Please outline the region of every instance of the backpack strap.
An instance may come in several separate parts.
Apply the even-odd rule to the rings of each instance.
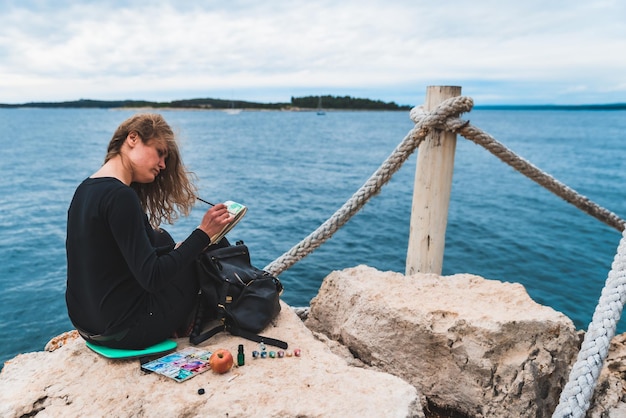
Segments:
[[[284,349],[288,349],[288,344],[284,341],[252,333],[236,327],[230,326],[226,329],[233,335],[239,336],[248,340],[258,342],[262,342],[266,344],[278,347]]]
[[[231,326],[219,325],[206,332],[199,335],[190,335],[190,344],[197,345],[205,341],[218,333],[226,330],[232,334],[255,342],[262,342],[265,344],[275,346],[284,349],[288,349],[288,343],[284,342],[284,341],[256,334]]]
[[[225,330],[226,329],[225,325],[219,325],[204,333],[197,335],[193,335],[193,333],[190,337],[190,341],[192,345],[197,345],[205,341],[216,334]]]

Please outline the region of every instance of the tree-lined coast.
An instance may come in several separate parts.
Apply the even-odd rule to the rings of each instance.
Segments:
[[[325,110],[410,110],[411,106],[407,105],[399,105],[394,102],[389,102],[344,96],[336,96],[327,95],[319,96],[291,97],[291,101],[287,103],[267,103],[239,100],[229,100],[209,98],[199,98],[159,102],[142,100],[118,100],[112,101],[84,99],[73,101],[51,102],[31,102],[20,104],[0,104],[0,108],[89,108],[149,108],[162,109],[167,108],[186,109],[221,110],[232,108],[256,110],[309,110],[318,109],[320,102]]]

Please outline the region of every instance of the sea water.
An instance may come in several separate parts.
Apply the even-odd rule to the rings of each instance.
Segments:
[[[368,179],[414,126],[407,112],[327,112],[322,117],[314,112],[243,112],[235,116],[217,111],[161,111],[181,138],[181,152],[188,169],[196,173],[201,197],[211,202],[233,200],[249,207],[245,218],[227,235],[231,241],[244,240],[251,250],[253,264],[264,267],[290,249],[331,216]],[[0,365],[19,353],[42,350],[47,340],[72,328],[64,305],[66,210],[76,186],[101,166],[109,139],[119,123],[137,111],[93,109],[0,109],[0,237]],[[494,280],[522,283],[534,300],[567,314],[581,330],[588,327],[622,235],[550,193],[473,143],[459,137],[456,154],[442,274],[470,273]],[[544,171],[600,205],[626,217],[626,161],[626,111],[540,111],[476,109],[462,116]],[[326,243],[280,275],[285,288],[283,299],[292,306],[307,306],[327,274],[359,264],[404,273],[416,158],[415,153],[373,199]],[[207,206],[199,202],[190,217],[165,226],[178,241],[183,239],[194,229]]]

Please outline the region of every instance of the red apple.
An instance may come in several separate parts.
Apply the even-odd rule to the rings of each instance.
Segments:
[[[217,373],[222,374],[228,372],[232,367],[234,362],[232,354],[228,350],[224,349],[219,349],[213,352],[209,360],[209,364],[212,370]]]

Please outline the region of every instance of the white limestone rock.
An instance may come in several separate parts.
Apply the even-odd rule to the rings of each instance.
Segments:
[[[317,296],[313,299],[306,324],[309,328],[341,343],[358,359],[368,365],[403,378],[413,384],[427,400],[430,408],[456,412],[464,416],[487,417],[525,417],[550,416],[557,404],[561,389],[567,380],[570,366],[578,351],[580,339],[571,320],[555,310],[535,303],[520,284],[499,282],[467,274],[443,277],[436,275],[417,274],[409,277],[394,272],[381,272],[365,265],[331,273],[324,281]]]

